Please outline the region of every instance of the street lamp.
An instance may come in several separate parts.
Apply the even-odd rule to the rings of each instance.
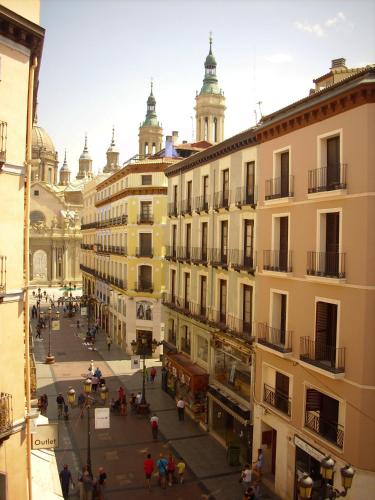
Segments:
[[[37,302],[38,316],[38,320],[40,320],[40,316],[41,312],[40,311],[41,305],[41,301],[43,297],[43,296],[41,292],[41,288],[38,288],[38,293],[36,294]]]
[[[52,320],[56,320],[59,321],[59,311],[54,312],[54,317],[52,314],[52,309],[50,305],[48,309],[49,323],[49,327],[48,348],[48,354],[46,358],[45,359],[45,363],[48,364],[52,364],[55,362],[55,358],[51,353],[51,334]],[[56,328],[59,329],[59,326]]]
[[[100,394],[100,398],[103,404],[103,406],[108,398],[108,388],[104,385],[102,386],[101,386],[99,390]]]
[[[85,405],[87,409],[87,470],[92,478],[91,450],[91,432],[90,411],[91,403],[93,399],[90,395],[92,388],[92,384],[91,379],[86,379],[84,383],[84,391],[86,395],[86,400]]]
[[[67,395],[68,401],[71,407],[73,407],[75,402],[76,396],[76,394],[74,388],[70,387],[69,388],[68,392],[67,390]]]
[[[327,481],[332,481],[334,476],[334,471],[335,461],[331,457],[327,456],[321,461],[321,467],[320,471],[324,481],[325,489],[325,497],[329,499],[335,499],[341,497],[346,497],[348,490],[352,487],[352,482],[355,472],[351,465],[349,464],[340,469],[342,484],[344,491],[340,491],[333,487],[334,486]]]
[[[310,476],[306,473],[304,473],[298,483],[299,495],[301,499],[310,499],[312,491],[313,481]]]

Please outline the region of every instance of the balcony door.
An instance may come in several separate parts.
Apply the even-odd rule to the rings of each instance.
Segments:
[[[203,179],[203,205],[202,209],[206,211],[208,208],[208,191],[209,187],[208,184],[209,178],[208,176],[204,176]]]
[[[279,372],[276,372],[275,387],[275,406],[281,411],[286,414],[289,414],[288,404],[289,394],[289,377]]]
[[[279,267],[280,271],[288,271],[288,217],[280,217],[279,220],[280,228],[279,226],[280,231],[279,242]]]
[[[192,208],[192,181],[188,181],[187,184],[187,193],[186,207],[188,212],[191,212]]]
[[[246,170],[245,189],[246,203],[249,204],[253,204],[254,202],[254,198],[255,176],[255,162],[250,162],[246,164]]]
[[[327,139],[327,185],[328,189],[336,189],[337,184],[340,184],[340,138],[341,137],[338,136]]]
[[[223,206],[226,207],[229,205],[229,169],[227,169],[222,171],[222,194]]]
[[[201,232],[202,230],[201,237],[201,245],[202,259],[203,261],[207,261],[207,257],[208,237],[208,224],[209,223],[205,222],[201,224]]]
[[[140,247],[140,255],[143,256],[151,256],[152,254],[152,234],[150,233],[140,233],[139,237]]]
[[[190,295],[190,275],[189,273],[185,273],[184,288],[184,307],[187,311],[189,309]]]
[[[281,153],[280,158],[280,191],[281,197],[285,197],[289,196],[289,151]]]
[[[172,269],[171,272],[171,302],[174,303],[176,302],[176,270]]]
[[[222,221],[221,224],[221,237],[220,254],[221,262],[223,263],[227,263],[228,255],[228,221]]]
[[[175,258],[177,254],[176,253],[177,232],[177,225],[172,225],[172,257],[174,257]]]
[[[190,259],[191,255],[191,224],[187,224],[186,227],[186,258],[189,259]]]
[[[326,241],[325,264],[325,274],[328,276],[338,276],[339,266],[339,228],[340,216],[339,212],[326,213]]]
[[[176,213],[177,211],[177,201],[178,191],[178,187],[179,186],[175,185],[173,187],[173,212]]]
[[[315,355],[315,359],[321,361],[325,361],[331,365],[334,368],[336,364],[336,350],[337,328],[337,305],[325,302],[318,301],[316,305],[316,327],[315,336],[316,342]]]
[[[243,332],[251,337],[252,329],[252,307],[253,291],[253,287],[247,285],[243,285],[243,302],[242,307],[243,305],[242,312]]]
[[[151,221],[152,215],[152,202],[150,201],[141,201],[141,220],[144,221]]]
[[[139,289],[144,290],[148,290],[152,289],[152,267],[143,265],[139,267],[139,283],[138,285]]]
[[[254,227],[254,220],[245,220],[244,223],[244,266],[248,268],[248,267],[253,268],[253,249]]]
[[[226,324],[227,304],[227,281],[225,280],[219,280],[220,285],[219,288],[219,318],[219,322],[223,324]]]
[[[207,295],[207,277],[205,276],[201,276],[200,291],[200,314],[205,317],[206,313]]]

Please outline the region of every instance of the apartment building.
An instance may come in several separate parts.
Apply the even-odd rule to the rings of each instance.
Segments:
[[[168,168],[166,172],[168,179],[168,237],[166,255],[169,264],[166,275],[166,292],[164,298],[166,334],[165,363],[166,372],[165,389],[174,397],[183,396],[188,404],[188,411],[210,431],[226,447],[237,447],[243,463],[250,460],[252,433],[251,419],[252,347],[253,333],[254,274],[256,269],[255,238],[255,217],[258,151],[254,132],[245,140],[239,135],[212,147]]]
[[[30,425],[27,419],[30,415],[29,331],[28,326],[26,287],[28,276],[24,274],[24,246],[27,242],[24,225],[28,218],[25,213],[25,173],[31,162],[31,136],[38,81],[38,70],[43,49],[44,29],[39,26],[39,1],[15,2],[4,0],[0,8],[0,65],[1,69],[0,114],[0,203],[1,207],[0,230],[0,362],[2,373],[0,388],[0,499],[27,498],[31,489],[31,444]]]
[[[334,484],[340,490],[340,468],[349,463],[353,465],[356,475],[347,496],[352,499],[369,498],[375,489],[375,372],[373,367],[375,304],[374,222],[375,208],[374,146],[375,120],[375,71],[373,66],[352,71],[343,78],[344,61],[333,61],[330,73],[316,80],[317,88],[306,98],[263,118],[257,132],[259,151],[257,230],[258,267],[256,289],[256,350],[254,416],[254,449],[263,448],[265,456],[264,476],[282,498],[297,498],[296,484],[304,471],[313,479],[314,498],[325,498],[319,462],[328,454],[336,462]],[[338,71],[342,75],[335,81],[331,75]]]

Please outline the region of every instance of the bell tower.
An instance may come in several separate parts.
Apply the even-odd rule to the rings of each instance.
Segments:
[[[202,87],[199,94],[196,95],[196,104],[195,108],[196,114],[196,141],[207,141],[214,145],[224,140],[224,115],[226,107],[224,93],[219,87],[216,72],[217,63],[212,51],[212,37],[210,33],[209,44],[209,52],[204,64],[205,70],[205,74]]]
[[[82,179],[86,177],[92,177],[92,159],[89,153],[87,145],[87,134],[85,134],[85,142],[83,151],[79,159],[79,171],[76,177],[76,179]]]
[[[119,169],[120,168],[119,163],[119,151],[115,144],[115,140],[114,136],[115,130],[113,126],[112,131],[112,140],[106,154],[107,158],[107,163],[103,170],[103,172],[111,172]]]
[[[65,151],[64,161],[60,171],[60,180],[59,184],[62,185],[66,186],[69,185],[70,181],[70,176],[71,172],[67,163],[66,153],[66,149]]]
[[[140,125],[139,132],[139,155],[151,155],[159,152],[162,148],[163,129],[158,121],[156,113],[156,101],[153,92],[153,83],[151,79],[151,91],[147,101],[147,110],[144,122]]]

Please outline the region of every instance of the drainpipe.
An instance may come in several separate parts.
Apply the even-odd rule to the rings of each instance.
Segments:
[[[29,227],[30,195],[31,163],[32,156],[31,152],[32,144],[33,107],[34,93],[34,86],[35,72],[38,65],[38,60],[34,56],[29,72],[27,114],[26,143],[26,150],[24,182],[24,283],[23,294],[24,316],[25,363],[26,377],[26,432],[27,454],[27,472],[28,494],[28,500],[32,500],[32,481],[31,458],[31,424],[30,420],[31,412],[31,396],[30,365],[29,334],[29,270]]]

